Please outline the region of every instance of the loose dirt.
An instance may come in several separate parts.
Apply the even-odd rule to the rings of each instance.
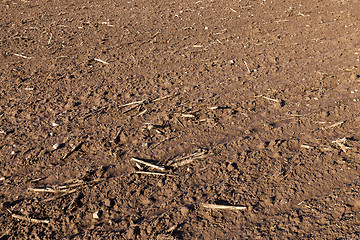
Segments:
[[[2,0],[0,6],[0,239],[311,239],[358,239],[360,234],[360,113],[359,109],[360,89],[360,6],[360,0],[278,1],[130,1],[93,0],[88,1]]]

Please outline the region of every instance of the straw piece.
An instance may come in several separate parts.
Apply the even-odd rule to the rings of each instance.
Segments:
[[[208,150],[206,149],[199,149],[199,150],[189,155],[176,159],[174,159],[170,165],[170,166],[175,167],[180,167],[191,163],[195,160],[197,159],[204,158],[208,152]]]
[[[158,166],[144,161],[133,157],[132,159],[131,157],[131,160],[136,162],[139,163],[143,164],[150,167],[157,169],[161,171],[165,171],[165,167]]]
[[[341,149],[342,151],[346,153],[348,148],[349,149],[352,147],[348,147],[344,144],[347,142],[347,138],[345,136],[344,138],[335,140],[336,141],[332,141],[332,143],[334,143],[338,145]]]
[[[140,174],[155,175],[164,176],[168,176],[175,177],[175,175],[168,174],[164,173],[152,172],[141,171],[137,171],[134,173]]]
[[[245,206],[234,206],[222,205],[210,204],[202,203],[199,205],[205,208],[215,209],[224,210],[245,210],[248,208]]]
[[[26,55],[16,54],[16,53],[12,55],[16,56],[26,59],[30,59],[33,57],[24,56]]]
[[[48,220],[43,220],[31,218],[23,216],[16,214],[12,214],[12,217],[18,219],[32,222],[37,223],[44,223],[48,224],[51,222]]]
[[[77,189],[73,189],[71,190],[66,192],[62,194],[54,196],[50,198],[44,200],[41,202],[47,202],[52,201],[57,199],[68,195],[73,193],[77,191]]]
[[[52,188],[46,187],[48,188],[28,188],[29,191],[40,192],[56,193],[62,192],[66,192],[69,190],[57,189]]]
[[[109,63],[100,59],[96,58],[94,58],[94,60],[100,62],[104,64],[109,64]]]
[[[79,144],[75,146],[72,150],[63,156],[61,160],[63,160],[63,161],[67,158],[74,152],[80,149],[82,145],[84,142],[80,142]]]
[[[342,125],[345,121],[341,121],[336,123],[335,123],[329,126],[322,128],[324,129],[328,129],[337,127]]]

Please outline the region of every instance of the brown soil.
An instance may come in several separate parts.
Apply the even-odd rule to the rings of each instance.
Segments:
[[[359,55],[360,51],[360,0],[248,1],[122,1],[100,0],[88,1],[2,0],[0,8],[0,239],[267,239],[358,239],[360,234],[360,113],[359,109],[360,89]],[[231,209],[214,209],[224,204]],[[233,209],[241,205],[246,209]]]

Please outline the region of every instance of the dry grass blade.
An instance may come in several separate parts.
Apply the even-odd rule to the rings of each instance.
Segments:
[[[133,157],[132,159],[131,157],[131,160],[136,162],[139,163],[140,163],[147,166],[157,169],[161,171],[165,171],[165,167],[158,166],[144,161]]]
[[[199,205],[205,208],[215,209],[224,210],[245,210],[248,208],[245,206],[233,206],[223,205],[209,204],[203,203]]]

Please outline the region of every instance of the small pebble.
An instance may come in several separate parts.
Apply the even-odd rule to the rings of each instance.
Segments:
[[[97,211],[93,213],[93,218],[95,219],[99,219],[101,217],[102,213],[102,211]]]
[[[57,143],[53,145],[53,149],[55,150],[59,148],[60,144]]]
[[[53,122],[52,125],[54,127],[59,126],[59,124],[55,122]]]

